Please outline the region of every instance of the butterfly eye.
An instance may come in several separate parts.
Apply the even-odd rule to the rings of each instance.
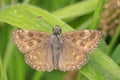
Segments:
[[[60,25],[56,25],[54,29],[53,28],[53,33],[54,35],[58,35],[62,32],[60,27],[58,26]]]

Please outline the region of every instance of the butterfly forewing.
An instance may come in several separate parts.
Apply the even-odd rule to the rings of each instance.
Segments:
[[[74,46],[73,46],[67,42],[64,42],[63,46],[62,44],[62,48],[59,58],[59,69],[63,71],[67,71],[81,68],[87,61],[88,59],[87,54],[78,48],[77,48]]]
[[[102,36],[102,33],[100,31],[96,30],[80,30],[78,31],[68,32],[62,35],[64,39],[70,43],[71,44],[75,46],[73,47],[76,47],[82,50],[87,53],[94,50],[98,45],[98,44],[101,40]]]
[[[26,53],[26,52],[31,50],[35,48],[36,47],[40,46],[41,45],[46,41],[47,41],[47,40],[50,35],[48,33],[35,31],[33,30],[16,30],[14,31],[13,32],[13,38],[17,46],[22,52]]]

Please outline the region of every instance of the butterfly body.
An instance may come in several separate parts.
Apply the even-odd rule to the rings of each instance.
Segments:
[[[61,49],[61,47],[62,43],[61,43],[59,35],[52,35],[50,41],[51,45],[50,43],[52,51],[52,58],[53,56],[52,60],[53,58],[53,63],[54,69],[58,69],[58,62]]]
[[[26,63],[30,65],[33,68],[40,71],[51,71],[54,69],[58,69],[62,71],[68,71],[81,68],[88,60],[88,52],[93,51],[98,45],[101,40],[102,36],[101,32],[97,30],[82,30],[69,32],[62,34],[61,35],[61,30],[59,26],[57,25],[53,30],[53,34],[51,35],[45,32],[40,32],[32,30],[17,30],[13,31],[13,38],[18,48],[24,53],[25,53],[25,59]]]

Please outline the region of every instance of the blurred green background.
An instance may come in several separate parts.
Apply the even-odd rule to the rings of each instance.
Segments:
[[[120,66],[119,68],[120,62],[120,10],[120,1],[118,0],[0,0],[0,73],[0,80],[120,80]],[[89,55],[89,59],[88,63],[84,65],[81,69],[76,71],[64,72],[57,70],[55,70],[51,72],[43,72],[37,71],[33,69],[25,63],[24,58],[24,54],[20,52],[14,43],[11,35],[13,30],[18,29],[22,29],[44,31],[50,33],[52,29],[56,24],[60,25],[62,29],[63,33],[69,31],[77,30],[92,29],[99,29],[101,30],[103,34],[103,38],[98,48],[90,54]],[[41,15],[44,19],[39,18]]]

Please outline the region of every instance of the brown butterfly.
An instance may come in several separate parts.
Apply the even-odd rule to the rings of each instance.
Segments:
[[[82,30],[69,32],[62,34],[61,35],[61,30],[59,26],[57,24],[56,26],[53,30],[53,35],[51,35],[45,32],[40,32],[32,30],[17,30],[13,31],[13,38],[18,48],[24,53],[25,53],[25,57],[26,63],[30,65],[33,68],[40,71],[50,71],[54,69],[59,69],[63,71],[67,71],[81,68],[88,60],[88,55],[87,53],[94,50],[98,45],[98,44],[101,40],[102,36],[102,34],[100,31],[96,30]]]

